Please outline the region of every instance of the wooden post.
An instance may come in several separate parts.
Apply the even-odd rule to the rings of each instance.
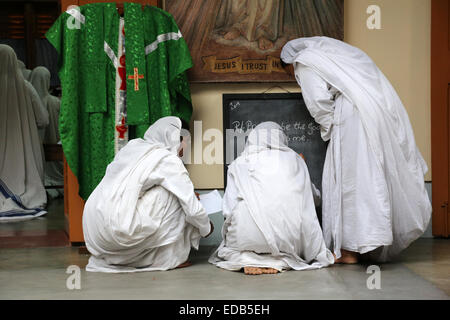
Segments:
[[[448,237],[450,228],[449,226],[450,170],[450,157],[449,153],[450,149],[450,132],[449,128],[450,116],[449,104],[450,96],[450,26],[449,22],[450,10],[450,5],[448,0],[432,0],[431,6],[431,12],[432,16],[431,23],[431,118],[432,160],[432,202],[433,206],[432,227],[432,232],[434,236]]]

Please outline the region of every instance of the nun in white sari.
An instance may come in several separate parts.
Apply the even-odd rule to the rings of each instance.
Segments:
[[[32,70],[30,81],[32,85],[35,89],[43,106],[48,114],[49,123],[47,127],[45,127],[42,133],[42,141],[46,144],[57,144],[60,140],[58,127],[60,104],[60,99],[49,94],[51,74],[48,69],[42,66],[39,66]],[[47,186],[60,185],[64,185],[63,166],[62,161],[49,161],[44,162],[45,184]],[[56,197],[64,192],[61,190],[53,190],[51,189],[47,191],[51,197]]]
[[[6,45],[0,45],[0,157],[0,221],[14,221],[34,218],[47,213],[44,209],[47,199],[43,181],[43,160],[42,147],[40,143],[33,104],[33,98],[31,93],[27,88],[22,74],[19,69],[16,55],[11,47]]]
[[[204,209],[196,197],[193,185],[179,156],[181,120],[175,117],[166,117],[158,120],[147,130],[143,139],[133,139],[118,152],[114,160],[107,168],[105,176],[87,200],[83,215],[83,229],[86,246],[92,255],[86,268],[87,271],[100,272],[135,272],[173,269],[182,264],[188,259],[191,247],[198,249],[200,238],[209,235],[212,230],[212,225]]]
[[[34,114],[41,144],[43,143],[46,128],[49,124],[49,115],[47,109],[44,105],[37,91],[30,81],[32,71],[28,69],[25,69],[25,65],[22,61],[18,60],[18,67],[23,76],[25,83],[26,89],[29,93],[30,97],[31,97],[32,107]],[[42,153],[45,151],[41,147]]]
[[[424,184],[424,176],[427,171],[427,166],[416,145],[411,125],[406,111],[393,87],[375,64],[364,52],[341,41],[325,37],[313,37],[293,40],[287,43],[282,50],[281,59],[286,63],[294,65],[296,79],[301,87],[305,103],[311,114],[321,126],[321,132],[323,140],[330,140],[325,161],[322,183],[323,204],[322,223],[327,246],[333,250],[340,262],[357,263],[358,254],[368,253],[368,257],[380,261],[387,261],[404,249],[424,232],[430,220],[431,206]]]
[[[28,81],[30,80],[31,74],[33,72],[29,69],[27,69],[25,63],[20,60],[18,60],[18,66],[23,75],[24,79]]]
[[[46,129],[49,124],[49,114],[34,86],[28,81],[31,77],[31,70],[25,68],[25,64],[18,59],[18,66],[21,73],[23,74],[25,86],[25,90],[29,92],[26,94],[30,97],[32,109],[34,113],[34,118],[37,126],[40,143],[40,147],[41,151],[43,165],[45,165],[45,155],[43,145],[44,141],[44,137]],[[44,173],[43,171],[39,173],[43,183],[45,186],[45,180]],[[30,71],[28,72],[24,71]]]
[[[208,261],[227,270],[239,270],[243,268],[245,273],[250,274],[273,273],[288,269],[301,270],[321,268],[334,263],[334,257],[326,247],[315,209],[312,188],[307,166],[302,158],[287,146],[287,138],[279,125],[273,122],[264,122],[255,127],[249,135],[244,151],[228,168],[227,185],[223,202],[223,212],[225,219],[222,231],[223,241]]]

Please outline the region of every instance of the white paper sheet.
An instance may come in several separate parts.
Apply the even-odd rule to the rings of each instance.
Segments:
[[[222,198],[218,190],[216,189],[211,192],[199,195],[200,201],[207,213],[209,215],[222,211]]]

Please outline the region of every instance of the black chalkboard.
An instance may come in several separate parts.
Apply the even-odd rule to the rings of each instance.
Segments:
[[[251,129],[260,123],[266,121],[273,121],[279,124],[287,135],[289,140],[288,145],[295,151],[304,155],[309,171],[311,179],[317,188],[321,190],[322,175],[324,162],[326,153],[327,143],[322,140],[320,133],[320,125],[316,123],[309,113],[302,96],[300,93],[284,93],[280,94],[223,94],[223,103],[224,153],[224,164],[225,186],[227,175],[227,167],[242,151],[244,147],[246,139]]]

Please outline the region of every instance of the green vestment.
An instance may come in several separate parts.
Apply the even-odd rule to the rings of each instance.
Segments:
[[[63,150],[69,166],[78,179],[80,196],[84,199],[88,197],[103,177],[107,166],[113,159],[115,154],[115,123],[117,56],[120,18],[115,3],[94,3],[71,9],[61,15],[47,33],[46,37],[58,52],[59,75],[62,87],[62,95],[59,125],[60,134]],[[187,45],[170,13],[149,5],[142,9],[140,4],[124,3],[124,14],[126,61],[126,124],[134,128],[136,137],[141,137],[150,125],[161,117],[173,115],[189,122],[192,112],[192,106],[186,70],[193,66]]]

